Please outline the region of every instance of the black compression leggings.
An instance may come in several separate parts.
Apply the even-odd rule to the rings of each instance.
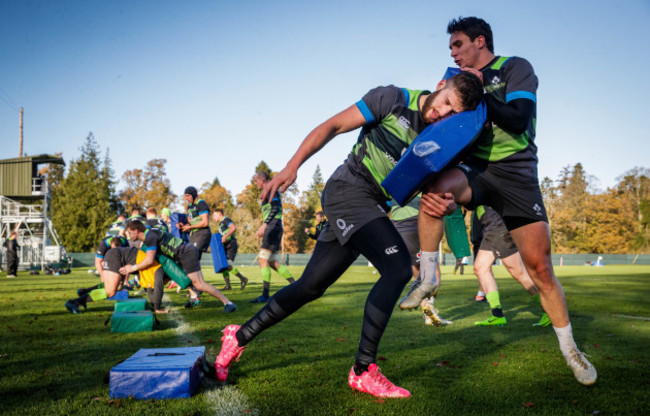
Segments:
[[[328,242],[318,241],[313,254],[302,275],[298,280],[275,293],[268,303],[252,318],[246,322],[236,334],[240,346],[244,346],[264,330],[281,321],[306,304],[318,298],[345,272],[361,253],[378,269],[380,276],[368,295],[364,311],[364,317],[356,364],[365,367],[376,361],[377,348],[395,305],[404,287],[411,277],[411,263],[407,248],[400,235],[386,216],[372,221],[357,231],[345,246],[341,246],[338,241]]]

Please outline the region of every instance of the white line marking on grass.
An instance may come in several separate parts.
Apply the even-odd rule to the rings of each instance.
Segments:
[[[252,409],[248,397],[234,386],[230,385],[222,385],[217,381],[204,378],[202,384],[203,396],[214,412],[215,415],[233,416],[238,415],[259,415],[259,409]],[[184,321],[183,316],[170,306],[168,316],[170,321],[175,321],[176,324],[175,331],[178,337],[184,340],[191,341],[195,345],[199,345],[199,340],[192,334],[190,325]],[[171,300],[167,294],[163,294],[163,301],[169,305]]]
[[[612,314],[612,316],[639,320],[650,321],[650,318],[646,317],[635,316],[618,314]]]

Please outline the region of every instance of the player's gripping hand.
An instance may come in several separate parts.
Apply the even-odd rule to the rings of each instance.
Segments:
[[[453,194],[449,192],[444,193],[423,193],[421,201],[423,212],[435,218],[442,218],[443,216],[452,214],[457,209],[457,205]]]

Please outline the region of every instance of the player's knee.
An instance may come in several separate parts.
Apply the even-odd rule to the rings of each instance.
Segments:
[[[389,276],[401,282],[408,282],[412,276],[411,261],[410,257],[405,250],[403,254],[401,251],[394,254],[385,256],[384,261],[377,265],[375,265],[382,277],[385,276]]]
[[[559,284],[552,271],[552,266],[542,263],[533,267],[534,275],[533,280],[535,284],[541,292],[546,292],[553,291]]]
[[[303,279],[301,278],[295,281],[291,286],[294,286],[295,293],[300,293],[303,298],[310,302],[319,298],[325,293],[327,287],[321,287],[313,282],[322,281],[317,276],[314,278]]]

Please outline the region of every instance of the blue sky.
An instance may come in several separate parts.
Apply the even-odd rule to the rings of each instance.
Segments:
[[[447,22],[453,17],[475,15],[485,18],[493,28],[497,55],[522,56],[532,63],[539,78],[537,139],[540,177],[556,179],[562,168],[580,162],[601,189],[614,185],[618,176],[634,166],[650,167],[649,88],[647,72],[650,60],[646,29],[650,19],[650,4],[647,0],[518,2],[514,1],[346,1],[310,2],[288,1],[198,1],[0,0],[0,159],[18,156],[18,107],[24,107],[24,150],[28,155],[61,152],[66,160],[77,157],[85,137],[92,131],[103,150],[109,148],[117,178],[126,170],[144,167],[149,159],[165,158],[173,189],[178,195],[190,183],[197,186],[216,177],[235,195],[243,190],[259,160],[265,160],[276,172],[282,168],[310,130],[332,115],[356,102],[366,91],[376,86],[391,84],[414,89],[433,88],[448,66],[453,66],[448,47]],[[344,159],[358,136],[356,132],[338,137],[305,164],[299,172],[298,186],[305,190],[318,163],[326,178]]]

